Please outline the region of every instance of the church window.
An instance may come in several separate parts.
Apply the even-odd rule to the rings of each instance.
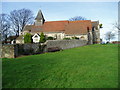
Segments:
[[[89,30],[89,27],[87,27],[87,30]]]
[[[31,30],[28,31],[31,32]]]

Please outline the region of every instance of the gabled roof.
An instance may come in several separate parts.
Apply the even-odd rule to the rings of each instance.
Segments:
[[[95,27],[99,25],[99,21],[92,21],[92,26],[96,26]]]
[[[49,21],[45,22],[42,26],[28,25],[25,26],[24,31],[28,31],[31,30],[31,33],[35,33],[44,32],[61,32],[65,31],[65,26],[68,25],[68,21],[67,20],[65,21]]]
[[[91,20],[86,20],[72,21],[64,20],[66,21],[49,21],[45,22],[42,26],[28,25],[25,27],[24,31],[29,30],[31,30],[31,33],[35,33],[46,32],[64,32],[66,34],[73,34],[71,35],[76,34],[74,35],[78,34],[80,35],[81,34],[86,34],[88,30],[87,30],[89,27],[89,30],[92,30],[92,25]]]
[[[43,31],[46,32],[57,32],[55,31],[60,32],[61,32],[65,31],[65,27],[68,25],[68,21],[67,20],[65,21],[49,21],[44,23],[42,29],[43,27]]]
[[[37,35],[37,38],[40,38],[40,35],[36,33],[36,34],[32,36],[32,38],[36,38]]]
[[[69,24],[66,26],[65,30],[65,34],[75,35],[80,34],[84,34],[88,33],[88,27],[90,31],[92,28],[91,20],[80,20],[78,21],[69,21]]]
[[[92,26],[96,28],[97,29],[98,29],[99,21],[92,21]]]
[[[41,20],[41,19],[45,20],[43,15],[41,11],[42,10],[39,10],[37,15],[35,19],[36,20]]]
[[[12,40],[17,38],[19,36],[10,36],[6,39]]]
[[[22,40],[24,36],[22,35],[18,37],[17,36],[16,40]]]
[[[42,26],[29,25],[26,25],[23,31],[29,31],[30,29],[31,33],[43,32],[42,31]]]

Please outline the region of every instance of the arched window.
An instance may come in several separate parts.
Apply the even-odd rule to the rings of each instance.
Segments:
[[[87,30],[89,30],[89,27],[87,27]]]
[[[90,29],[88,28],[90,27],[87,27],[87,31],[88,33]]]
[[[31,32],[31,30],[28,31]]]

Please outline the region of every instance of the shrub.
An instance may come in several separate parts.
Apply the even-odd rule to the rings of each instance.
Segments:
[[[46,39],[44,33],[42,32],[40,36],[40,42],[43,43],[47,40]]]
[[[32,35],[30,33],[26,33],[28,34],[24,35],[24,43],[32,43]]]
[[[107,41],[106,44],[109,44],[111,42]]]
[[[80,39],[77,37],[72,37],[72,39]]]
[[[63,40],[70,40],[70,38],[63,38]]]
[[[81,36],[81,38],[86,38],[83,36]]]
[[[47,40],[54,40],[54,38],[50,36],[51,37],[47,37]]]

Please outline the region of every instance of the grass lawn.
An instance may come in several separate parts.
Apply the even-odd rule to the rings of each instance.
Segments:
[[[3,59],[2,61],[3,69],[3,88],[117,88],[118,86],[118,49],[117,45],[111,44],[107,44],[109,45],[92,45],[75,48],[69,49],[62,51],[58,52],[41,54],[17,58],[15,59]]]

